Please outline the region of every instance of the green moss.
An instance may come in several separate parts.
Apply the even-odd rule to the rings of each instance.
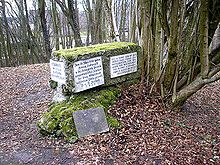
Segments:
[[[126,48],[130,47],[137,46],[135,43],[123,42],[115,42],[111,43],[100,44],[84,47],[79,47],[71,49],[63,49],[56,51],[54,51],[54,56],[59,57],[64,57],[66,59],[71,59],[77,57],[79,55],[95,53],[103,51],[107,51],[112,50]]]
[[[43,114],[41,119],[37,124],[38,127],[40,132],[44,135],[52,135],[57,137],[60,136],[64,137],[67,141],[74,142],[77,138],[77,134],[72,115],[73,112],[78,110],[82,110],[99,107],[103,107],[107,116],[107,120],[109,124],[110,127],[119,128],[121,127],[121,124],[114,118],[108,114],[107,115],[107,111],[111,105],[113,105],[120,94],[120,88],[118,87],[105,87],[107,88],[94,90],[87,91],[73,95],[68,100],[61,103],[55,104],[55,103],[50,105],[48,112],[47,112]]]
[[[49,80],[49,84],[52,89],[56,89],[58,85],[59,84],[55,81],[51,80]]]
[[[117,119],[112,116],[108,115],[107,118],[108,125],[112,128],[116,128],[120,129],[122,126],[122,125]]]

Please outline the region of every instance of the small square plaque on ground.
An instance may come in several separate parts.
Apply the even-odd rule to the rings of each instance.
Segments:
[[[109,131],[109,129],[103,108],[99,107],[98,108],[94,108],[86,110],[80,110],[73,113],[73,116],[75,124],[79,138],[84,137],[89,135],[93,135]]]

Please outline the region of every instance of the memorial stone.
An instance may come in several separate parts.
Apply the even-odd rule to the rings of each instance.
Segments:
[[[130,80],[140,78],[141,62],[140,51],[140,47],[134,43],[120,42],[116,42],[112,43],[108,43],[95,45],[84,47],[54,51],[52,55],[51,66],[51,76],[52,80],[61,82],[61,83],[65,84],[65,89],[70,93],[75,93],[79,92],[96,87],[101,86],[108,86]]]
[[[109,87],[109,86],[135,79],[140,78],[141,68],[141,58],[140,47],[134,43],[120,42],[116,42],[114,43],[108,43],[95,45],[84,47],[69,49],[54,51],[52,54],[52,58],[50,61],[51,74],[52,86],[56,89],[53,101],[55,104],[50,105],[50,112],[45,113],[42,119],[39,121],[38,126],[43,134],[56,134],[56,136],[63,135],[67,139],[71,141],[77,139],[76,130],[79,137],[96,134],[109,131],[109,128],[106,120],[105,113],[110,106],[115,102],[120,92],[119,86]],[[119,127],[120,123],[109,114],[108,121],[110,126]],[[91,90],[96,87],[100,89]],[[91,91],[81,92],[90,89]],[[64,100],[68,97],[68,101]],[[101,107],[105,107],[105,111]]]
[[[109,129],[103,108],[99,107],[98,108],[94,108],[86,110],[80,110],[73,113],[73,116],[77,132],[79,138],[84,137],[89,135],[93,135],[109,131]]]

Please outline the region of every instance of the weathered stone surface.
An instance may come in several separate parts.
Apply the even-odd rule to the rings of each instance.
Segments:
[[[54,95],[52,101],[55,102],[61,102],[67,99],[66,98],[63,94],[62,91],[62,86],[59,82],[55,92],[54,91]]]
[[[109,131],[109,129],[103,108],[99,107],[100,108],[96,108],[85,110],[80,110],[73,113],[73,116],[75,124],[77,131],[78,136],[81,137],[85,137],[85,136],[98,134],[100,133]]]
[[[52,60],[62,62],[64,63],[64,67],[66,79],[65,85],[63,90],[68,92],[66,93],[75,93],[98,86],[107,86],[138,78],[140,77],[141,67],[140,47],[133,43],[120,42],[111,43],[94,45],[87,47],[83,47],[79,48],[69,49],[54,51],[52,56]],[[98,61],[96,65],[94,62],[89,63],[88,60],[90,59],[102,59],[102,66]],[[77,84],[85,85],[83,87],[76,86]],[[88,72],[86,75],[86,71],[91,72],[90,76]],[[76,81],[76,75],[78,75],[78,79]],[[112,67],[115,68],[113,73]],[[77,71],[81,71],[81,74],[77,72]],[[82,68],[79,67],[80,63]],[[119,67],[119,69],[116,68]]]

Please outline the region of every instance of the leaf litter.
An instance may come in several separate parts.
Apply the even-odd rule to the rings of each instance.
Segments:
[[[161,98],[156,93],[151,96],[148,95],[149,88],[140,86],[139,84],[133,85],[123,91],[121,96],[115,105],[108,110],[111,114],[122,122],[123,128],[119,130],[115,129],[110,130],[110,132],[83,138],[72,144],[67,143],[63,140],[50,137],[44,137],[39,134],[35,125],[43,112],[47,111],[47,107],[51,100],[53,91],[48,87],[49,71],[49,64],[36,64],[11,68],[0,68],[0,90],[1,94],[0,99],[0,164],[8,164],[12,163],[21,164],[99,164],[111,165],[116,164],[194,164],[220,164],[220,145],[219,141],[220,117],[220,81],[207,85],[195,94],[187,101],[179,112],[164,109]]]

